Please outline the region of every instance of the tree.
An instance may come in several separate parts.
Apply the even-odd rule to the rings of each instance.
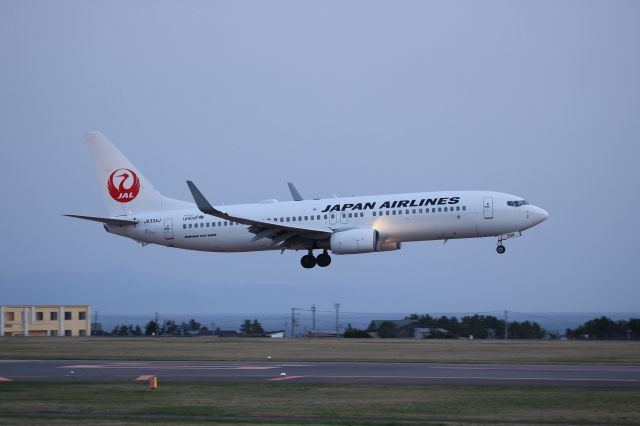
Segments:
[[[631,338],[636,339],[640,339],[640,318],[631,318],[628,322],[628,330],[630,330],[631,334]]]
[[[259,323],[257,319],[254,319],[251,325],[251,330],[254,335],[259,335],[261,336],[265,334],[265,331],[261,324]]]
[[[543,338],[545,334],[545,330],[536,322],[523,321],[525,322],[510,322],[508,326],[509,338],[518,339],[539,339]]]
[[[257,319],[255,319],[252,321],[249,319],[245,319],[240,328],[241,334],[244,336],[263,336],[265,333],[264,329]]]
[[[394,323],[390,321],[383,321],[380,325],[378,329],[378,336],[381,338],[392,338],[397,337],[398,333],[398,330]]]
[[[166,335],[173,336],[178,335],[179,331],[178,326],[173,320],[165,320],[162,325],[161,330],[161,334]]]
[[[191,331],[198,331],[200,330],[202,325],[198,322],[192,318],[192,319],[189,320],[188,325],[188,329]]]
[[[153,335],[158,335],[159,330],[158,329],[158,324],[156,321],[152,320],[145,325],[145,329],[144,334],[148,336]]]
[[[574,329],[567,329],[566,331],[567,337],[572,338],[603,339],[627,339],[627,332],[630,328],[632,320],[628,321],[614,321],[604,315],[602,317],[590,320]]]
[[[343,335],[344,338],[371,338],[371,335],[365,330],[355,328],[354,329],[350,323],[349,323]]]

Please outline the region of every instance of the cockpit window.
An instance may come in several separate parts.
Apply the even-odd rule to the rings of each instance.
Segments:
[[[508,206],[517,207],[525,205],[530,205],[528,204],[530,203],[525,200],[518,200],[514,201],[507,201],[507,204]]]

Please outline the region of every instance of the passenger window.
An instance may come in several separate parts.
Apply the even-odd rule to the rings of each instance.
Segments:
[[[324,217],[325,221],[328,217],[328,215],[325,214]]]
[[[442,212],[442,208],[439,207],[438,210],[438,212]]]
[[[292,217],[292,221],[295,222],[296,221],[296,217]]]
[[[332,219],[336,217],[335,216],[334,214],[331,214],[331,217]]]
[[[462,206],[462,210],[465,211],[466,211],[466,206]]]
[[[392,212],[392,215],[396,215],[396,211],[394,209]]]
[[[298,219],[298,221],[302,221],[302,216],[299,216]]]
[[[364,212],[361,212],[360,215],[360,217],[364,217]]]
[[[376,211],[372,212],[373,216],[376,216],[376,212],[374,212]]]
[[[192,224],[191,223],[188,225],[189,229],[193,228],[192,227]]]
[[[344,213],[342,213],[342,218],[346,218],[346,214]]]
[[[352,217],[352,213],[350,213],[348,215],[350,219]]]
[[[219,228],[221,225],[222,227],[222,223],[220,220],[218,223]]]
[[[460,211],[460,206],[456,206],[456,211]]]
[[[416,209],[413,209],[412,212],[414,214],[416,214]]]
[[[228,226],[228,222],[226,221],[224,221],[224,226]]]
[[[434,213],[436,212],[436,208],[432,208],[431,212]]]
[[[398,210],[398,215],[402,215],[403,214],[402,210]]]
[[[217,225],[215,224],[217,223],[213,222],[211,223],[212,227],[215,227]]]
[[[419,209],[419,213],[421,214],[422,213],[422,209]]]
[[[183,224],[183,229],[186,229],[187,227],[187,225],[185,224]]]
[[[407,214],[409,214],[409,209],[408,209],[404,212]],[[415,213],[415,209],[413,212]]]
[[[307,220],[308,220],[308,216],[304,216],[304,219]]]
[[[290,216],[289,218],[288,216],[286,219],[287,222],[290,222],[291,220]]]
[[[320,220],[321,219],[321,215],[317,215],[317,220]],[[326,214],[325,217],[326,219]]]
[[[389,215],[390,214],[389,211],[386,211],[386,215]]]

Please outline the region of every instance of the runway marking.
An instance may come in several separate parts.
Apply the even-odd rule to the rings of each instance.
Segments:
[[[230,365],[162,365],[146,364],[134,365],[128,364],[124,365],[120,364],[81,364],[77,365],[60,366],[56,368],[75,369],[136,369],[173,370],[269,370],[284,367],[280,365],[264,366]]]
[[[568,381],[587,382],[591,381],[606,382],[640,382],[640,380],[634,379],[620,379],[598,378],[559,378],[537,377],[493,377],[471,376],[392,376],[372,375],[368,376],[348,375],[341,376],[329,375],[323,376],[311,375],[307,375],[306,378],[355,379],[353,378],[368,379],[414,379],[418,380],[422,379],[435,380],[483,380],[498,381],[502,380],[523,381],[531,380],[534,381]]]
[[[282,381],[294,379],[301,378],[305,376],[282,376],[284,377],[280,377],[268,379],[270,381]]]
[[[13,380],[5,377],[0,376],[0,382],[6,382],[11,381]]]
[[[155,377],[152,375],[141,375],[134,380],[139,381],[147,381],[153,377]]]
[[[429,368],[436,369],[467,370],[505,370],[528,371],[577,371],[600,372],[640,372],[638,369],[604,369],[582,368],[552,368],[544,367],[540,368],[524,367],[515,366],[493,367],[463,367],[465,366],[458,367],[454,367],[433,366]]]

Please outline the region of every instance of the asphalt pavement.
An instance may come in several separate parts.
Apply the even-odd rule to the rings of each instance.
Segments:
[[[277,382],[300,383],[355,384],[491,385],[552,386],[568,386],[640,387],[640,366],[584,365],[531,365],[495,364],[392,363],[328,362],[284,362],[278,361],[250,362],[198,361],[111,361],[51,360],[0,360],[0,381],[47,381],[148,380],[150,376],[157,376],[160,381],[190,381],[260,383]]]

